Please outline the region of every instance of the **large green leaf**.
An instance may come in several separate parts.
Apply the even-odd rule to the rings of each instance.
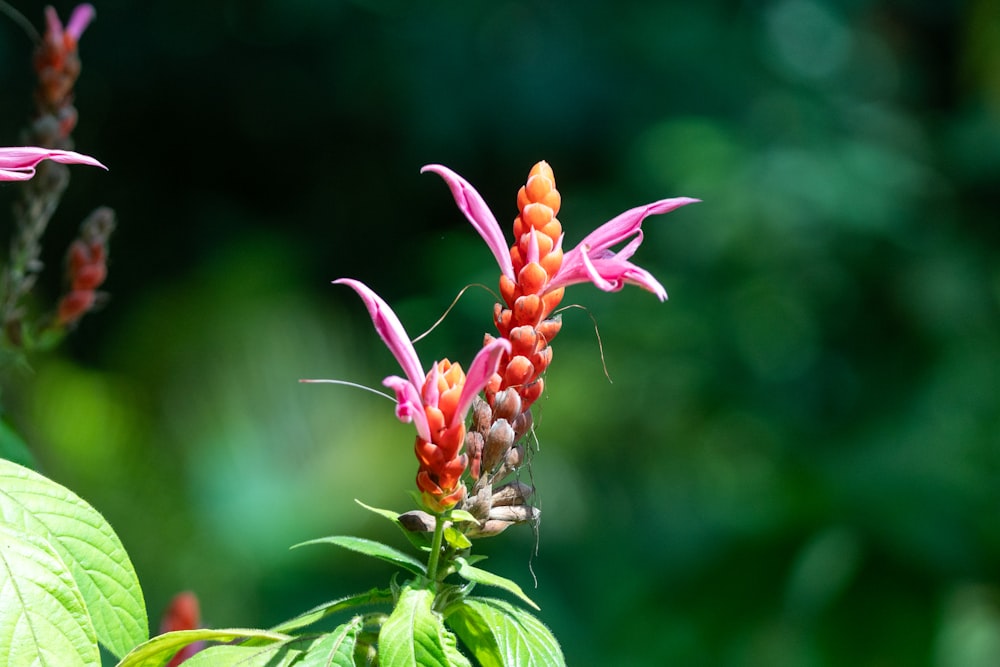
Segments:
[[[502,588],[514,594],[536,610],[541,609],[523,591],[518,584],[508,579],[469,564],[463,557],[456,557],[455,562],[458,574],[469,581],[479,584]]]
[[[565,667],[565,660],[558,642],[545,625],[528,612],[499,599],[470,597],[448,609],[446,621],[483,667]]]
[[[379,635],[379,663],[381,667],[456,667],[470,664],[467,659],[458,652],[454,637],[444,626],[439,615],[431,609],[435,594],[431,590],[407,586],[402,589],[395,609],[383,625]]]
[[[38,536],[52,545],[68,569],[79,590],[96,632],[97,639],[115,655],[120,657],[149,636],[143,595],[133,566],[118,537],[99,512],[66,488],[39,474],[9,461],[0,460],[0,524]],[[12,572],[16,579],[20,573]]]
[[[136,647],[118,663],[117,667],[164,667],[178,651],[189,644],[198,641],[228,642],[239,639],[256,639],[271,642],[286,642],[293,638],[288,635],[264,630],[236,628],[238,629],[201,629],[176,631],[154,637]]]
[[[415,574],[422,576],[426,576],[426,568],[423,563],[408,555],[394,548],[372,540],[350,536],[329,536],[312,540],[295,545],[291,548],[296,548],[307,545],[325,543],[329,543],[360,553],[374,557],[399,566]]]
[[[295,667],[354,667],[354,650],[358,635],[361,629],[361,619],[357,617],[338,627],[311,645],[302,660]]]
[[[207,648],[195,654],[183,662],[183,667],[288,667],[299,660],[304,655],[302,649],[296,646],[303,644],[302,640],[274,643],[262,646],[220,645]]]
[[[3,664],[8,667],[79,665],[100,667],[100,658],[96,634],[79,590],[67,566],[51,544],[39,535],[23,531],[0,522],[0,654],[6,657]]]
[[[279,632],[286,633],[306,627],[342,610],[358,606],[377,604],[389,604],[393,601],[391,591],[384,589],[373,589],[364,593],[335,600],[320,604],[312,609],[278,625],[271,628],[271,632]]]

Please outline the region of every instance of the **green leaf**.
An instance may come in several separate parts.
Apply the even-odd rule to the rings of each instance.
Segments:
[[[24,467],[5,460],[0,460],[0,523],[40,537],[51,544],[71,573],[92,621],[98,640],[113,654],[120,657],[149,636],[143,595],[133,566],[118,537],[100,513],[69,490],[49,479]]]
[[[391,521],[394,523],[398,523],[399,513],[389,510],[372,507],[355,498],[355,502],[362,507]]]
[[[303,659],[295,667],[354,667],[354,651],[358,635],[362,625],[360,617],[356,617],[349,622],[339,626],[333,631],[323,636],[310,646]]]
[[[454,636],[445,628],[439,615],[431,609],[435,594],[426,588],[403,587],[396,607],[381,629],[379,636],[379,663],[381,667],[453,667],[471,664],[458,651]]]
[[[454,522],[471,522],[479,525],[480,521],[468,511],[459,509],[453,509],[448,513],[446,518]]]
[[[303,650],[296,647],[306,642],[300,639],[285,642],[273,643],[263,646],[221,645],[213,646],[198,652],[183,662],[184,667],[288,667],[303,657]]]
[[[79,665],[99,667],[101,663],[96,634],[82,596],[68,568],[53,546],[40,536],[0,523],[0,655],[7,656],[4,665],[11,667],[42,665]]]
[[[523,591],[518,584],[508,579],[471,565],[463,557],[456,557],[454,561],[457,567],[457,574],[469,581],[479,584],[498,587],[512,593],[536,610],[541,610]]]
[[[372,540],[350,536],[329,536],[312,540],[295,545],[291,548],[296,548],[307,545],[325,543],[329,543],[360,553],[374,557],[399,566],[415,574],[425,576],[427,571],[424,565],[412,557],[394,548]]]
[[[453,548],[459,551],[469,549],[472,545],[471,541],[462,533],[453,527],[450,526],[444,529],[444,541]]]
[[[178,651],[189,644],[198,641],[228,642],[239,639],[260,639],[273,642],[285,642],[291,639],[290,635],[263,630],[253,629],[198,629],[171,632],[157,636],[137,646],[118,663],[117,667],[164,667]]]
[[[308,611],[278,625],[271,628],[271,632],[279,632],[286,633],[306,627],[342,610],[358,606],[378,604],[387,604],[392,602],[392,592],[387,589],[374,589],[354,596],[349,596],[321,604]]]
[[[528,612],[499,599],[470,597],[449,609],[446,621],[483,667],[565,667],[565,660],[558,642],[545,625]]]

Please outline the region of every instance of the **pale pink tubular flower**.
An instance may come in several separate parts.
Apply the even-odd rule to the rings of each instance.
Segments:
[[[30,180],[35,174],[35,168],[42,161],[47,159],[66,164],[81,164],[100,167],[106,169],[104,165],[92,157],[71,151],[59,150],[36,147],[0,147],[0,181],[21,181]]]
[[[407,377],[389,376],[382,383],[387,387],[394,390],[397,402],[396,413],[398,419],[405,423],[413,422],[420,438],[428,443],[436,440],[429,427],[425,407],[438,408],[437,381],[429,382],[414,348],[405,330],[395,314],[384,300],[360,281],[349,279],[340,279],[332,282],[349,286],[357,292],[367,309],[377,332],[399,363]],[[497,339],[479,351],[469,368],[461,394],[450,423],[449,427],[463,421],[474,398],[485,386],[496,371],[502,353],[510,353],[510,343],[503,339]],[[434,381],[437,376],[437,364],[433,364],[430,375]]]
[[[565,254],[560,268],[549,280],[544,290],[544,294],[575,283],[591,282],[601,290],[611,292],[621,290],[625,284],[634,284],[655,294],[661,301],[666,299],[666,292],[662,285],[645,270],[628,261],[643,240],[641,224],[650,215],[666,213],[682,206],[700,201],[692,198],[679,197],[658,201],[628,210],[602,225],[588,235],[574,248]],[[495,217],[476,190],[463,178],[443,165],[432,164],[422,167],[421,172],[431,171],[442,177],[448,185],[459,208],[485,241],[496,258],[503,274],[516,282],[510,257],[510,250]],[[617,254],[609,248],[634,236],[632,240]]]

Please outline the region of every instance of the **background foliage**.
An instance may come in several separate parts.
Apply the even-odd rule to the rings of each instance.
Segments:
[[[1000,171],[1000,9],[993,0],[603,2],[152,1],[107,0],[82,40],[77,147],[110,165],[111,174],[79,169],[50,234],[50,267],[97,200],[118,211],[105,311],[85,320],[66,346],[4,391],[8,417],[31,443],[42,471],[102,509],[135,562],[153,622],[174,591],[194,589],[212,626],[267,626],[312,605],[383,581],[390,569],[335,550],[286,550],[293,543],[332,533],[399,539],[349,499],[403,510],[414,471],[410,431],[393,420],[388,402],[360,391],[296,384],[301,377],[335,377],[375,385],[394,368],[351,292],[327,284],[342,275],[363,279],[392,303],[411,332],[430,326],[466,282],[496,283],[494,262],[437,179],[417,174],[428,161],[447,164],[476,184],[501,219],[513,218],[515,191],[538,158],[554,165],[568,244],[624,208],[666,196],[699,196],[705,203],[651,221],[638,260],[664,282],[672,297],[665,306],[636,289],[611,297],[580,286],[568,294],[597,320],[613,385],[607,381],[588,313],[568,310],[537,418],[541,450],[531,470],[544,510],[538,545],[528,529],[482,545],[500,573],[523,583],[573,664],[786,666],[865,665],[990,666],[1000,660],[1000,307],[997,212]],[[0,143],[13,146],[31,102],[30,40],[6,20],[0,22]],[[470,360],[489,324],[491,297],[474,289],[420,349],[422,357]],[[41,26],[41,3],[19,2],[17,7]]]

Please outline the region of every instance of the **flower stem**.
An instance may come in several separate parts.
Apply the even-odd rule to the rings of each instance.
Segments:
[[[435,515],[435,528],[432,540],[430,555],[428,563],[427,574],[428,579],[433,582],[437,581],[437,572],[442,545],[445,520],[441,515]]]

